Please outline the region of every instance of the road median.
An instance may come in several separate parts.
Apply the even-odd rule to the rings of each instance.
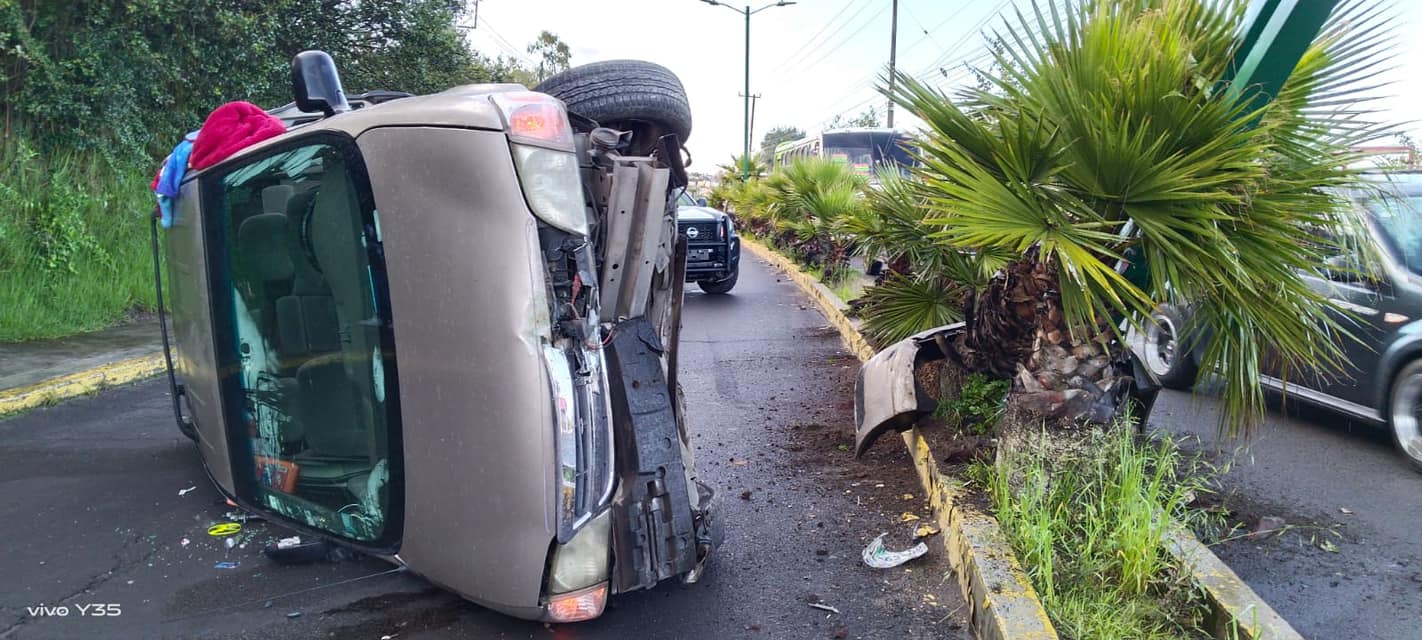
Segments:
[[[939,472],[936,459],[916,427],[901,434],[944,536],[945,547],[965,598],[972,608],[970,617],[976,637],[986,640],[1038,640],[1058,638],[1057,634],[1039,598],[994,517],[969,506]],[[1164,549],[1188,571],[1190,582],[1204,594],[1209,611],[1211,635],[1222,640],[1302,640],[1302,636],[1203,544],[1182,526],[1167,541]],[[845,313],[849,306],[824,285],[787,258],[761,243],[742,237],[742,247],[784,272],[815,304],[838,331],[845,345],[862,363],[876,354],[856,325]]]
[[[0,390],[0,417],[11,415],[76,397],[90,394],[108,387],[125,384],[155,376],[164,372],[165,364],[161,352],[145,355],[107,363],[77,372],[48,379],[30,385]]]
[[[903,433],[902,437],[912,459],[922,487],[928,496],[941,530],[950,565],[956,574],[965,599],[972,610],[969,614],[974,634],[982,640],[1052,640],[1058,636],[1029,580],[993,517],[968,506],[940,473],[936,461],[926,442],[915,428]],[[875,351],[844,312],[848,306],[825,286],[789,260],[758,242],[742,236],[742,247],[780,270],[816,303],[822,313],[839,332],[847,348],[862,362],[872,357]]]

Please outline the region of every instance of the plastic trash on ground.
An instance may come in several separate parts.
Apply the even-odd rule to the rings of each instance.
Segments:
[[[928,552],[927,544],[920,542],[911,548],[901,551],[890,551],[883,545],[883,539],[888,533],[882,533],[868,544],[862,552],[862,558],[865,564],[873,568],[884,569],[896,567],[916,558],[923,556]]]

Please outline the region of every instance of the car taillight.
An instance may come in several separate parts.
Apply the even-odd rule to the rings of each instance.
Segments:
[[[534,92],[506,92],[491,94],[490,99],[499,109],[506,121],[511,139],[517,142],[554,146],[567,151],[573,151],[573,133],[563,104],[552,96]]]

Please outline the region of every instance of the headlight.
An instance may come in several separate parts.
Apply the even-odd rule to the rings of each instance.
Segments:
[[[583,198],[579,170],[575,154],[571,152],[519,144],[511,144],[525,197],[534,214],[547,223],[562,230],[585,236],[588,234],[588,223]]]
[[[589,522],[567,543],[555,548],[550,571],[548,590],[550,594],[563,594],[586,588],[607,580],[609,568],[610,532],[611,511],[607,510]]]

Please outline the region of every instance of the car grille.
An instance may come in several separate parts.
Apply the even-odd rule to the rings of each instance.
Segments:
[[[679,225],[679,233],[688,237],[688,242],[704,242],[717,240],[718,226],[717,222],[706,222],[702,223],[684,223]],[[694,238],[687,231],[691,228],[696,228],[696,233]]]

